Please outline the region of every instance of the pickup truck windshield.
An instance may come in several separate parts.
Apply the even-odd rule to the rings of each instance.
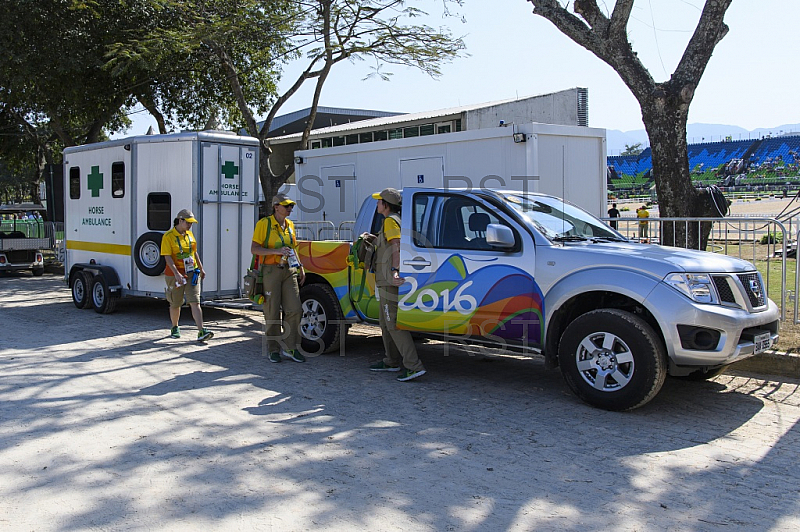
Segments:
[[[508,204],[533,224],[544,236],[553,241],[581,241],[585,240],[600,241],[622,241],[626,239],[589,213],[556,197],[534,194],[509,193],[502,195]]]

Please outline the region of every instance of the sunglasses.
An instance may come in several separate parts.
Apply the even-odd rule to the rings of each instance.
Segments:
[[[287,205],[279,205],[287,209],[293,209],[295,205],[296,204],[291,204]]]

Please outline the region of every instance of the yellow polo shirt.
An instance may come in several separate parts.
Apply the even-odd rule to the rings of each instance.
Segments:
[[[196,265],[197,261],[196,253],[197,247],[197,243],[193,234],[189,229],[183,236],[173,227],[162,236],[161,249],[160,255],[165,256],[172,256],[174,262],[181,273],[185,275],[184,261],[178,258],[179,253],[192,252]],[[168,266],[164,272],[164,276],[174,276],[173,271]]]
[[[298,246],[293,222],[287,218],[285,230],[281,227],[272,215],[261,219],[257,223],[254,230],[252,241],[268,249],[278,249],[284,247],[291,247],[296,250]],[[280,264],[282,256],[278,255],[257,256],[259,264]],[[266,244],[268,224],[272,226],[269,232],[269,239]]]

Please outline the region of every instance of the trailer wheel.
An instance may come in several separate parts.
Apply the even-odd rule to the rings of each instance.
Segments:
[[[342,321],[343,317],[338,299],[330,286],[323,284],[312,284],[301,287],[300,294],[302,312],[301,323],[301,345],[304,351],[309,353],[320,354],[337,350],[339,346],[340,336],[346,329]]]
[[[165,258],[160,254],[161,246],[162,234],[158,232],[148,232],[141,235],[136,241],[133,252],[134,260],[138,268],[143,274],[154,277],[162,274],[166,266]]]
[[[44,273],[44,268],[33,268],[32,270],[33,276],[42,276]]]
[[[85,309],[91,304],[89,295],[91,282],[91,274],[83,271],[78,271],[73,276],[71,282],[71,290],[73,302],[78,309]]]
[[[98,274],[94,278],[91,289],[90,294],[91,303],[94,309],[97,313],[106,314],[112,313],[116,306],[116,299],[111,293],[107,282],[105,278],[102,274]]]
[[[601,408],[614,411],[628,410],[644,405],[656,395],[665,381],[667,359],[663,345],[652,327],[642,319],[628,312],[615,309],[598,309],[580,316],[567,326],[561,338],[559,349],[559,363],[564,379],[575,394],[588,403]]]

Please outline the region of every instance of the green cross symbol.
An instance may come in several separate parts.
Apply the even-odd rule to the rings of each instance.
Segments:
[[[226,179],[233,179],[235,175],[238,175],[240,169],[231,161],[226,161],[222,167],[221,173],[224,175]]]
[[[88,179],[87,178],[88,189],[92,191],[91,197],[99,197],[101,188],[103,190],[103,174],[99,172],[99,166],[91,166],[91,173],[87,175]]]

